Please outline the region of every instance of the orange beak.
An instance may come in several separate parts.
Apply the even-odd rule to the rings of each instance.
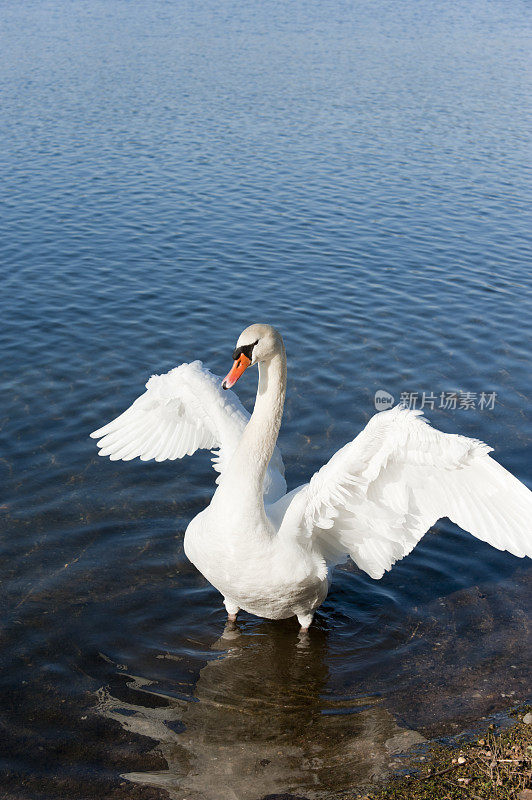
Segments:
[[[222,389],[230,389],[237,381],[249,366],[251,364],[251,360],[242,353],[234,362],[232,367],[222,383]]]

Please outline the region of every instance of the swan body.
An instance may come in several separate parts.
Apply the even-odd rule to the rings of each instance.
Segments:
[[[399,407],[375,414],[360,434],[337,452],[307,483],[287,494],[282,458],[276,446],[286,392],[286,357],[281,335],[270,325],[252,325],[241,334],[233,354],[234,364],[223,384],[198,361],[180,366],[147,382],[146,392],[115,420],[90,435],[98,440],[99,454],[115,460],[174,460],[202,448],[214,451],[213,466],[218,472],[216,491],[209,506],[192,520],[185,533],[184,547],[187,557],[221,594],[231,621],[241,608],[262,618],[281,619],[296,615],[304,631],[327,594],[332,567],[349,557],[375,580],[411,551],[436,520],[445,516],[487,543],[520,557],[532,555],[532,492],[489,456],[490,448],[482,442],[431,428],[419,412]],[[251,418],[230,388],[247,368],[257,362],[259,369],[257,397]]]

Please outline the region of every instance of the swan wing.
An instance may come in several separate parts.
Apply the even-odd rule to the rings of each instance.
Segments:
[[[480,441],[435,430],[421,416],[421,412],[398,407],[376,414],[357,437],[341,449],[314,475],[309,483],[294,492],[288,503],[281,528],[302,540],[307,539],[321,554],[329,566],[339,563],[349,555],[362,570],[377,579],[411,551],[429,528],[441,517],[447,517],[467,531],[498,549],[508,551],[519,557],[532,556],[532,492],[488,455],[491,449]]]
[[[111,422],[89,435],[98,440],[99,455],[126,461],[139,457],[144,461],[154,459],[158,462],[177,459],[201,449],[214,451],[213,466],[220,474],[228,463],[237,445],[250,416],[234,392],[221,389],[221,379],[213,374],[198,361],[183,364],[162,375],[153,375],[146,385],[146,391],[135,400],[129,408]],[[265,493],[274,492],[277,497],[287,489],[284,480],[284,465],[277,447],[265,480]]]

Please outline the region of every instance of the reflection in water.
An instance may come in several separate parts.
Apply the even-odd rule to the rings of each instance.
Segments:
[[[424,739],[420,734],[400,728],[376,697],[357,697],[328,699],[324,693],[328,676],[326,663],[327,633],[315,629],[306,640],[298,639],[290,626],[265,623],[256,635],[245,635],[237,626],[227,627],[212,649],[225,651],[201,668],[193,701],[172,697],[167,707],[146,707],[144,698],[140,704],[124,703],[102,689],[99,708],[102,714],[118,721],[127,730],[148,736],[157,741],[168,766],[167,771],[127,774],[128,780],[165,788],[175,800],[252,800],[270,793],[292,791],[316,798],[329,797],[383,777],[392,765],[393,755]],[[160,697],[146,679],[130,676],[129,689]],[[158,657],[164,659],[176,658],[167,652]]]

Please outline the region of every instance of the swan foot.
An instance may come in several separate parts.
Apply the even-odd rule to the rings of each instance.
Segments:
[[[226,609],[228,615],[227,619],[228,623],[236,623],[237,619],[237,615],[240,609],[238,605],[233,601],[229,598],[225,597],[224,600],[224,605]]]
[[[299,623],[301,627],[299,632],[302,634],[307,634],[310,626],[312,622],[314,614],[313,612],[308,612],[310,613],[296,614]]]

